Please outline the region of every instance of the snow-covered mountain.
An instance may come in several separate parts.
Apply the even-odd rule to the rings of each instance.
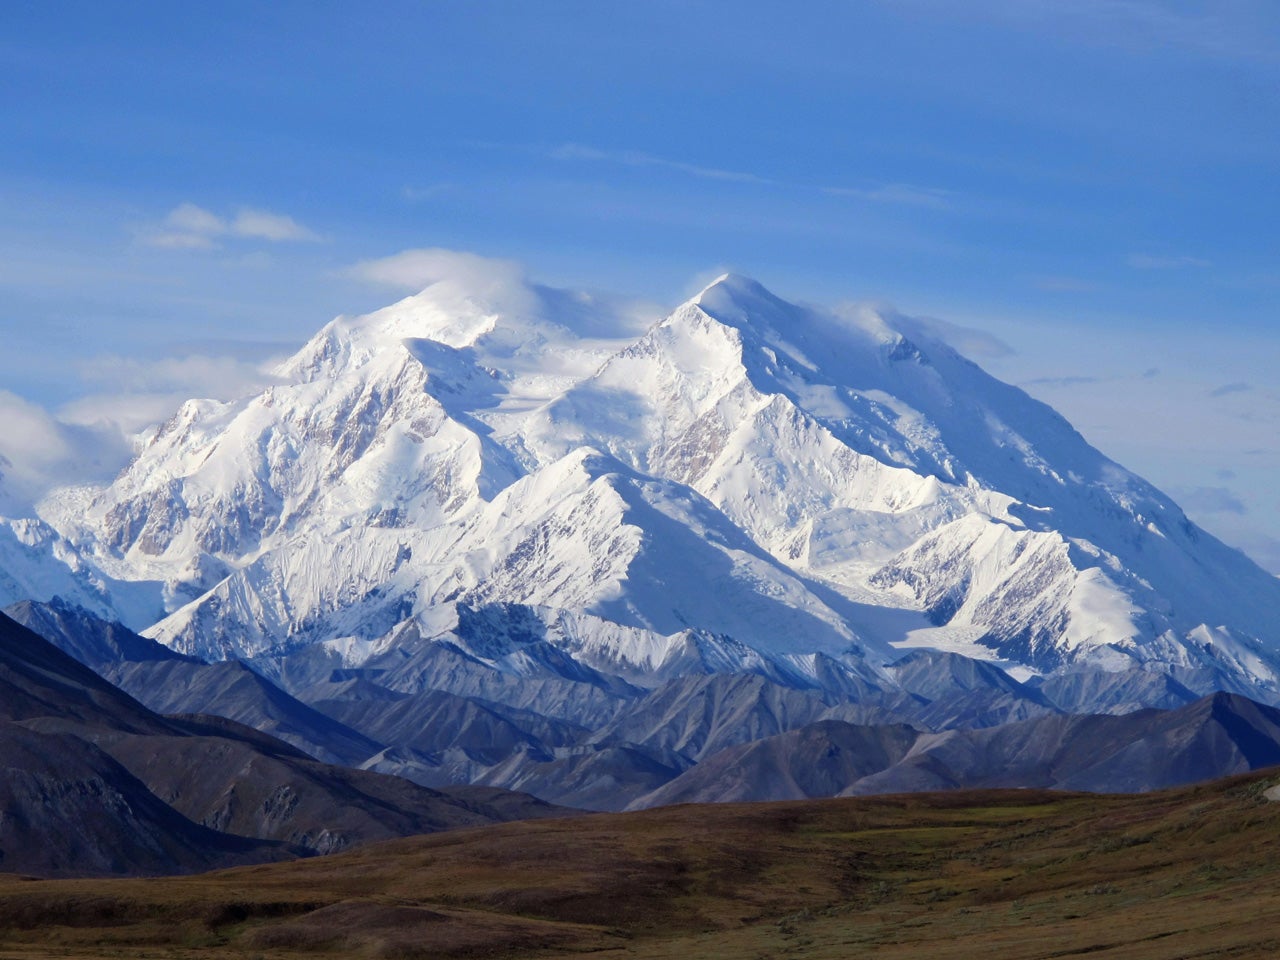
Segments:
[[[81,557],[75,547],[46,522],[31,514],[30,509],[4,497],[3,477],[0,473],[0,605],[32,599],[60,598],[96,615],[128,617],[140,623],[153,616],[156,605],[151,599],[155,592],[153,584],[115,580]]]
[[[790,670],[804,663],[838,663],[844,677],[891,687],[896,647],[935,646],[1022,667],[1022,673],[1147,670],[1165,673],[1196,693],[1223,688],[1280,700],[1280,582],[1191,523],[1174,502],[1094,449],[1055,411],[989,376],[910,318],[869,311],[841,316],[784,302],[750,279],[727,275],[645,330],[606,302],[532,285],[495,297],[446,281],[373,314],[332,321],[279,369],[276,385],[234,404],[192,400],[152,434],[131,466],[107,488],[62,490],[39,505],[46,560],[83,575],[129,625],[181,651],[209,658],[272,656],[324,641],[350,667],[396,643],[410,620],[418,638],[456,637],[457,612],[516,604],[542,612],[566,657],[634,681],[689,645]],[[30,546],[38,535],[9,524],[0,533]]]

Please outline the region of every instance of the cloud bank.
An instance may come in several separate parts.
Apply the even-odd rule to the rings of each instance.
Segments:
[[[31,516],[35,504],[51,490],[68,485],[108,483],[132,459],[139,434],[170,417],[185,400],[196,398],[227,401],[255,393],[277,380],[270,371],[281,353],[280,344],[265,344],[257,357],[191,354],[152,361],[104,354],[73,367],[88,393],[52,412],[11,392],[0,389],[0,491],[0,515]]]
[[[62,407],[58,412],[59,419],[68,424],[90,426],[110,424],[125,436],[132,436],[167,418],[186,400],[194,398],[228,401],[259,392],[276,381],[270,370],[283,355],[278,345],[265,345],[269,355],[251,359],[229,355],[205,355],[193,354],[150,361],[103,354],[79,365],[78,370],[82,380],[93,392]]]
[[[34,503],[55,486],[103,482],[112,478],[128,461],[133,448],[115,424],[78,425],[62,422],[42,408],[6,391],[0,390],[0,421],[6,426],[0,433],[0,509],[10,515],[30,515]]]

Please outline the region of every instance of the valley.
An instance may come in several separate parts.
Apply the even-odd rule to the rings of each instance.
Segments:
[[[1278,869],[1271,849],[1280,826],[1280,805],[1263,797],[1277,782],[1275,771],[1134,797],[1032,791],[972,791],[782,803],[679,806],[644,812],[489,826],[383,843],[328,857],[175,879],[64,880],[0,879],[0,953],[14,958],[290,958],[306,956],[378,957],[549,957],[589,955],[611,958],[742,957],[932,957],[955,960],[988,954],[1018,960],[1085,955],[1130,960],[1270,956],[1280,944],[1280,905],[1274,897]]]

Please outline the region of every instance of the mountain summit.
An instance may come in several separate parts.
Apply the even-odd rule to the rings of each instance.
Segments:
[[[654,664],[676,635],[711,636],[799,671],[819,653],[870,683],[883,680],[900,647],[935,647],[1041,673],[1155,671],[1198,693],[1225,688],[1280,699],[1280,582],[1191,523],[1171,499],[1093,449],[1057,412],[987,374],[912,319],[870,310],[839,314],[789,304],[749,278],[727,274],[648,327],[610,302],[512,280],[496,292],[445,281],[368,316],[335,319],[279,368],[276,385],[233,404],[192,400],[150,435],[134,463],[109,487],[58,493],[41,504],[41,524],[78,577],[90,579],[129,625],[183,652],[213,658],[279,654],[323,641],[352,663],[394,645],[409,621],[422,638],[467,610],[512,603],[579,624],[576,643],[610,652],[613,663]]]

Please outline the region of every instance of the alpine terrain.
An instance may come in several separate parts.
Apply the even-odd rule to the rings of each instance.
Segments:
[[[728,274],[664,317],[641,322],[611,301],[525,283],[443,282],[368,316],[336,318],[279,368],[269,389],[233,403],[192,400],[141,439],[136,459],[106,488],[65,488],[0,523],[0,599],[17,618],[162,712],[221,713],[284,737],[313,756],[407,776],[428,787],[470,783],[521,790],[561,804],[609,809],[681,799],[816,795],[979,782],[997,749],[1044,757],[1034,785],[1048,784],[1049,742],[1104,735],[1118,758],[1133,737],[1150,767],[1160,738],[1249,711],[1247,699],[1280,704],[1280,581],[1194,525],[1170,498],[1098,452],[1052,409],[982,371],[915,319],[882,311],[830,312],[785,302],[751,279]],[[1070,767],[1061,782],[1100,790],[1163,785],[1273,762],[1273,751],[1240,748],[1214,764],[1185,759],[1177,770]],[[822,782],[775,791],[711,783],[711,770],[772,771],[801,745],[858,757]],[[1137,726],[1065,722],[1061,714],[1127,714],[1142,708],[1191,711]],[[1017,721],[1016,735],[974,734]],[[1271,713],[1248,729],[1273,731]],[[210,674],[211,661],[243,661]]]

